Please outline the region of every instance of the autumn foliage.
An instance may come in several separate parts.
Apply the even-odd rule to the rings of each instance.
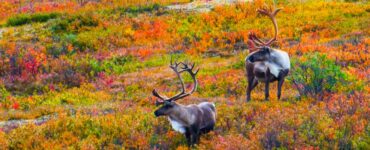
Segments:
[[[165,6],[190,2],[186,0],[148,0],[56,1],[23,1],[9,0],[0,2],[0,149],[177,149],[187,149],[184,137],[171,129],[167,119],[154,117],[153,113],[156,108],[151,92],[154,87],[168,95],[174,95],[177,83],[168,67],[170,60],[190,60],[195,62],[201,69],[198,75],[199,89],[190,97],[178,102],[184,104],[198,103],[205,100],[215,102],[218,116],[215,130],[201,138],[201,143],[194,148],[202,149],[366,149],[370,142],[369,108],[370,40],[369,20],[370,16],[370,4],[366,1],[352,2],[308,1],[293,2],[289,1],[279,1],[275,4],[270,1],[257,0],[253,2],[244,2],[227,5],[219,5],[208,11],[171,10]],[[265,102],[263,86],[259,85],[252,93],[252,102],[245,103],[246,80],[243,61],[248,54],[248,32],[253,31],[259,36],[267,39],[273,35],[271,21],[258,15],[255,10],[266,4],[284,8],[277,16],[279,31],[278,41],[271,46],[288,52],[292,61],[292,69],[283,87],[282,100],[277,100],[276,93],[270,93],[271,101]],[[20,126],[5,124],[13,120],[32,120],[37,123],[28,123]],[[185,83],[191,83],[191,76],[184,76]],[[276,87],[272,84],[270,92],[276,91]],[[46,116],[48,120],[36,120]]]

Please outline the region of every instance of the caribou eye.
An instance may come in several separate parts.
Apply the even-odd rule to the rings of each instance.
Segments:
[[[166,104],[165,103],[164,108],[168,109],[173,107],[173,105],[171,104]]]
[[[262,51],[267,52],[269,52],[269,48],[268,47],[264,47],[263,46]]]
[[[249,58],[250,62],[254,62],[254,57],[253,56]]]
[[[267,50],[270,54],[271,51],[271,48],[267,48]]]
[[[167,108],[169,108],[173,106],[173,103],[169,101],[165,101],[164,106]]]

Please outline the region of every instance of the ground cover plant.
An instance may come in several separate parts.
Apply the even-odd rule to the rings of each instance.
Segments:
[[[242,2],[225,5],[216,5],[208,11],[201,11],[168,9],[168,5],[181,4],[191,2],[186,0],[121,1],[111,0],[101,1],[58,1],[52,2],[0,1],[0,149],[138,149],[186,149],[186,139],[180,134],[172,130],[166,118],[159,119],[154,116],[155,98],[150,94],[154,87],[166,95],[174,95],[178,84],[168,65],[171,59],[181,61],[189,60],[196,63],[200,70],[198,74],[199,88],[193,95],[180,101],[184,104],[198,103],[202,101],[210,101],[216,103],[217,119],[215,130],[203,136],[194,149],[365,149],[370,146],[369,104],[370,42],[370,4],[366,1],[270,1],[256,0],[252,2]],[[244,59],[249,53],[247,47],[248,33],[253,30],[260,37],[273,37],[271,22],[267,18],[259,16],[255,10],[265,4],[283,8],[276,18],[279,25],[279,39],[273,46],[284,50],[289,53],[292,63],[292,69],[283,88],[281,100],[277,100],[276,94],[270,93],[270,101],[265,102],[263,86],[257,86],[252,93],[252,102],[245,103],[245,95],[247,83],[245,76]],[[184,76],[184,83],[192,83],[191,76]],[[277,91],[275,83],[270,86],[270,91]],[[26,120],[31,122],[20,125],[18,123]],[[203,2],[194,0],[194,4]]]

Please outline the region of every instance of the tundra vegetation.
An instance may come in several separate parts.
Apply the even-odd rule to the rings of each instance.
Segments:
[[[123,148],[160,149],[187,149],[185,136],[172,130],[166,118],[155,118],[153,112],[159,108],[153,105],[155,100],[151,92],[154,87],[165,95],[174,95],[178,84],[176,77],[168,68],[171,57],[180,61],[189,60],[194,61],[201,70],[197,75],[199,86],[197,91],[183,100],[184,104],[198,103],[205,99],[216,104],[217,112],[217,121],[213,131],[201,137],[196,149],[270,149],[274,148],[287,149],[365,149],[370,147],[369,103],[370,43],[370,4],[366,1],[345,1],[335,2],[322,0],[310,1],[296,1],[284,0],[275,2],[259,0],[215,7],[209,12],[169,10],[164,7],[176,3],[187,3],[187,0],[145,0],[130,1],[106,0],[89,2],[81,1],[61,1],[51,2],[35,1],[19,3],[15,1],[0,1],[0,149],[119,149]],[[282,97],[278,101],[276,94],[270,94],[270,101],[264,101],[264,86],[258,85],[251,94],[252,102],[245,103],[246,84],[244,60],[248,53],[246,46],[249,31],[254,31],[258,37],[273,37],[271,30],[271,21],[266,17],[260,17],[255,10],[266,3],[282,9],[276,19],[279,24],[279,38],[272,46],[288,52],[292,63],[290,72],[283,86]],[[21,125],[4,125],[7,121],[35,119],[48,115],[49,120],[37,124],[32,123]],[[191,76],[184,75],[185,84],[192,83]],[[270,91],[277,91],[276,83],[271,83]]]

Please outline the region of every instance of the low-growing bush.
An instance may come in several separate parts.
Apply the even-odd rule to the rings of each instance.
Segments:
[[[27,24],[31,22],[30,20],[30,16],[28,15],[17,15],[19,16],[12,17],[8,19],[7,24],[9,26],[17,26]]]
[[[291,74],[289,77],[290,79],[298,90],[301,96],[311,96],[322,100],[322,96],[326,93],[330,93],[340,91],[347,91],[352,89],[345,88],[349,84],[351,84],[349,75],[341,70],[340,66],[336,65],[334,61],[329,59],[325,54],[313,53],[315,54],[309,54],[305,55],[300,58],[292,60],[292,69]]]
[[[80,13],[82,14],[70,15],[66,15],[58,19],[51,23],[51,27],[50,29],[55,33],[62,33],[66,32],[77,33],[85,31],[89,31],[90,29],[95,27],[99,25],[100,20],[92,13]]]
[[[130,56],[125,56],[121,57],[113,57],[113,58],[102,61],[101,62],[95,59],[92,59],[88,61],[89,67],[90,65],[92,75],[95,75],[100,72],[105,72],[109,74],[114,73],[122,73],[126,71],[128,69],[125,69],[125,65],[127,65],[127,63],[131,63],[134,61],[136,61],[134,57]]]
[[[36,13],[38,14],[23,14],[12,17],[7,20],[7,25],[10,26],[18,26],[35,22],[45,22],[51,19],[57,18],[60,14],[56,13],[50,13],[46,14],[40,13]]]
[[[102,50],[106,50],[110,47],[108,46],[111,45],[106,39],[109,39],[110,31],[108,30],[91,30],[93,31],[88,31],[78,34],[77,39],[76,37],[76,42],[73,43],[73,45],[81,51],[88,50],[95,50],[93,51]]]
[[[162,7],[160,4],[155,3],[155,4],[150,5],[146,6],[134,6],[126,8],[121,8],[121,10],[120,8],[121,12],[126,13],[137,14],[146,12],[150,12],[158,10]]]
[[[10,94],[7,90],[4,85],[0,85],[0,102],[4,100],[6,97],[10,95]]]

